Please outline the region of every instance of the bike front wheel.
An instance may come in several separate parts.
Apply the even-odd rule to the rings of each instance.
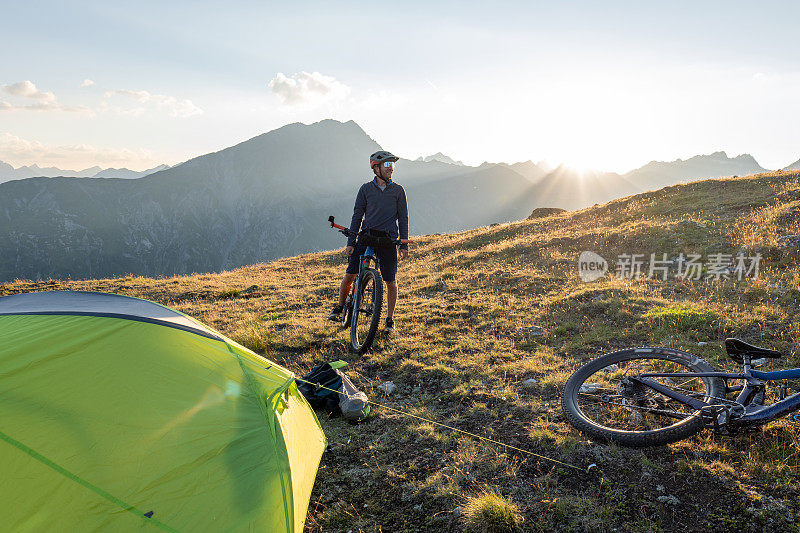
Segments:
[[[379,325],[382,303],[383,282],[379,271],[375,269],[367,269],[362,272],[353,303],[351,323],[351,343],[353,351],[361,354],[366,352],[371,346],[377,332]]]
[[[602,356],[582,366],[567,380],[562,397],[562,408],[569,422],[582,433],[599,442],[611,442],[630,447],[658,446],[681,440],[698,432],[704,427],[700,411],[692,408],[629,378],[652,373],[681,373],[687,376],[653,377],[648,378],[691,397],[709,403],[720,403],[724,401],[725,385],[721,378],[692,376],[687,374],[713,372],[715,368],[691,353],[665,347],[645,347],[620,350]]]

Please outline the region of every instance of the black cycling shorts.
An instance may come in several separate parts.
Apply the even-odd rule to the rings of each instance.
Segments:
[[[396,277],[398,259],[396,246],[381,246],[377,247],[372,247],[380,263],[380,270],[383,281],[388,282],[394,281]],[[366,249],[365,245],[357,244],[353,253],[350,255],[348,267],[346,271],[349,274],[357,274],[359,270],[359,264],[361,256]]]

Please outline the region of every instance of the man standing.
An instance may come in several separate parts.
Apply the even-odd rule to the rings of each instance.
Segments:
[[[375,176],[373,180],[361,186],[357,194],[352,220],[349,228],[353,235],[349,237],[345,252],[349,257],[349,264],[340,286],[338,303],[331,312],[329,319],[333,321],[339,320],[348,294],[359,270],[359,259],[366,249],[366,245],[356,245],[355,235],[361,228],[370,230],[374,234],[383,234],[393,240],[399,239],[408,239],[409,224],[406,196],[403,187],[391,180],[398,157],[386,151],[378,151],[370,156],[370,166]],[[397,297],[397,289],[396,276],[398,255],[397,246],[382,247],[373,247],[380,262],[381,275],[387,287],[387,312],[385,332],[390,333],[394,331],[393,315]],[[400,258],[405,259],[408,254],[408,244],[400,244],[399,249]]]

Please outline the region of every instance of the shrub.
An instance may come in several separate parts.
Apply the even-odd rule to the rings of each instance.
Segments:
[[[241,291],[234,289],[227,289],[218,293],[217,296],[218,299],[228,299],[235,298],[239,296]]]
[[[696,329],[701,329],[710,326],[719,319],[718,315],[714,312],[709,310],[691,306],[683,306],[670,307],[666,306],[658,307],[651,309],[644,314],[642,318],[655,322],[657,324],[675,328],[682,331]]]
[[[504,533],[518,530],[523,518],[517,506],[493,490],[469,497],[463,507],[463,515],[468,530],[481,533]]]

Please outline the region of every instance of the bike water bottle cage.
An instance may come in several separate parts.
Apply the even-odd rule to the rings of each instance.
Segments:
[[[736,338],[728,338],[724,341],[727,353],[732,360],[742,365],[746,356],[748,359],[767,358],[779,358],[783,355],[778,351],[755,346]]]

